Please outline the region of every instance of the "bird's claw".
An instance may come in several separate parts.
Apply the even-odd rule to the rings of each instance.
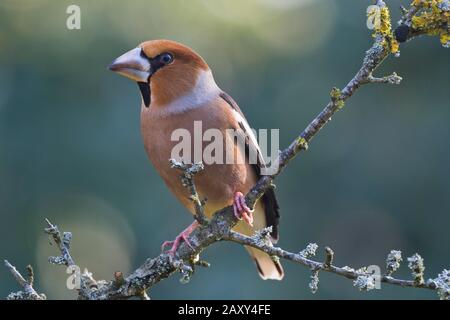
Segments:
[[[161,251],[164,252],[166,246],[171,246],[171,249],[166,252],[172,256],[175,256],[175,254],[182,241],[184,241],[189,248],[193,250],[194,250],[194,248],[190,242],[188,238],[188,237],[197,226],[198,224],[195,220],[191,225],[182,232],[172,241],[164,241],[161,247]]]
[[[240,192],[236,192],[234,196],[233,203],[233,209],[235,217],[239,220],[243,220],[248,224],[253,227],[253,211],[255,210],[251,210],[246,204],[244,195]]]

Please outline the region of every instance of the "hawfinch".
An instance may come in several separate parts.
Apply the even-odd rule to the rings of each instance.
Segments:
[[[276,242],[278,238],[279,209],[273,189],[269,189],[256,205],[253,211],[247,207],[244,196],[257,181],[261,173],[262,163],[258,143],[242,112],[234,100],[217,86],[209,67],[202,57],[188,47],[173,41],[165,40],[155,40],[145,42],[114,60],[109,69],[137,82],[142,96],[141,117],[141,132],[148,157],[168,187],[179,201],[194,215],[195,210],[187,190],[181,183],[178,171],[171,168],[168,160],[172,157],[172,150],[179,142],[172,139],[172,133],[179,128],[194,134],[195,123],[201,122],[203,131],[210,129],[219,130],[224,140],[234,143],[234,138],[230,137],[228,129],[244,130],[247,135],[244,150],[235,144],[233,153],[242,160],[232,164],[222,163],[205,164],[205,169],[195,176],[195,182],[200,197],[206,200],[204,210],[207,217],[211,217],[214,212],[226,206],[233,205],[234,213],[239,220],[234,230],[246,235],[252,235],[256,231],[267,226],[272,226],[272,241]],[[282,266],[265,253],[254,248],[246,247],[256,265],[261,278],[281,280],[284,274]],[[198,226],[196,221],[172,241],[166,242],[162,246],[171,245],[169,253],[174,254],[181,241],[185,241],[189,246],[188,236]],[[259,161],[251,165],[245,151],[256,150]],[[207,145],[202,140],[201,149]]]

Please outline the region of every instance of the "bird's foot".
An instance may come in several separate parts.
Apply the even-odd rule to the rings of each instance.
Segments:
[[[233,209],[235,217],[240,220],[244,220],[245,222],[251,226],[253,226],[253,210],[250,209],[247,205],[245,201],[245,196],[240,192],[235,192],[234,196],[233,205]]]
[[[165,247],[170,246],[171,246],[171,249],[166,252],[175,257],[175,253],[183,240],[191,249],[195,249],[194,248],[189,241],[188,237],[195,229],[198,225],[198,221],[195,221],[190,225],[183,231],[172,241],[165,241],[162,245],[160,250],[164,252]]]

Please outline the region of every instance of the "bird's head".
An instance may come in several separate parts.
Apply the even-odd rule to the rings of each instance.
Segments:
[[[165,40],[154,40],[141,43],[138,47],[127,52],[116,59],[109,65],[109,69],[137,82],[139,86],[145,106],[148,107],[150,104],[158,106],[164,106],[169,104],[175,100],[188,94],[193,90],[201,74],[205,72],[209,72],[209,68],[205,61],[195,52],[188,47],[173,41]]]

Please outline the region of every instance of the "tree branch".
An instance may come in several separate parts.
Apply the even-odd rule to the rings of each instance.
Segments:
[[[181,176],[181,181],[183,186],[187,188],[190,194],[190,198],[194,205],[195,211],[196,212],[195,217],[199,224],[204,225],[207,223],[203,207],[205,200],[201,200],[197,192],[196,187],[194,183],[194,176],[205,168],[202,163],[198,163],[193,165],[188,165],[182,162],[178,162],[174,159],[170,159],[169,162],[172,168],[178,169],[183,172]]]
[[[17,269],[6,260],[4,260],[4,263],[20,286],[22,287],[24,291],[13,292],[8,295],[6,299],[9,300],[46,300],[46,295],[37,293],[33,287],[34,275],[33,270],[31,266],[27,266],[28,276],[28,281],[23,277]]]
[[[62,236],[57,226],[52,224],[48,219],[45,219],[47,226],[44,231],[52,237],[53,241],[58,247],[61,253],[60,256],[53,257],[53,256],[49,258],[49,262],[53,264],[64,265],[68,266],[76,265],[70,254],[70,242],[72,238],[72,234],[69,232],[64,232]]]
[[[373,281],[376,281],[376,276],[364,268],[356,270],[347,266],[343,267],[338,267],[332,264],[334,253],[329,247],[325,247],[326,259],[323,263],[308,259],[304,254],[289,252],[278,247],[275,247],[263,241],[257,236],[250,237],[231,231],[225,239],[230,241],[260,249],[270,255],[274,256],[295,262],[307,267],[314,271],[320,270],[337,274],[346,278],[355,280],[361,277],[374,277]],[[405,280],[394,278],[391,276],[385,275],[380,277],[381,282],[404,287],[408,287],[423,288],[435,290],[437,289],[435,284],[431,281],[423,282],[418,282],[414,280]],[[369,290],[372,288],[365,288],[364,290]]]
[[[347,266],[339,267],[334,265],[334,252],[327,246],[324,263],[309,259],[316,254],[317,244],[310,244],[301,252],[293,253],[272,245],[269,239],[271,228],[266,228],[249,237],[232,231],[237,221],[230,206],[222,209],[215,213],[210,221],[206,220],[203,209],[204,201],[199,198],[193,178],[202,168],[201,164],[188,165],[171,160],[172,167],[182,171],[181,179],[183,184],[188,190],[195,207],[196,217],[201,225],[190,234],[189,241],[193,249],[183,242],[178,248],[175,257],[163,252],[157,257],[148,259],[130,275],[126,277],[116,272],[112,281],[95,281],[87,270],[81,277],[81,286],[78,290],[80,299],[100,300],[111,299],[124,299],[136,296],[148,300],[147,290],[160,281],[168,277],[177,271],[182,274],[181,282],[188,282],[197,266],[209,266],[204,261],[200,261],[198,255],[206,248],[217,241],[228,241],[257,248],[269,254],[275,259],[287,259],[309,268],[312,272],[310,288],[313,293],[317,291],[319,280],[319,272],[329,272],[353,280],[353,284],[360,290],[370,290],[376,288],[377,282],[401,286],[436,290],[442,299],[448,299],[450,295],[450,272],[445,270],[434,279],[424,280],[423,259],[417,254],[407,259],[413,275],[413,280],[405,280],[391,277],[400,266],[402,259],[400,251],[392,250],[386,260],[386,271],[384,275],[374,274],[370,268],[355,269]],[[361,86],[371,83],[386,83],[399,84],[402,78],[395,74],[379,78],[373,76],[374,70],[391,54],[399,55],[399,43],[423,34],[440,35],[442,43],[442,36],[449,33],[445,18],[449,8],[435,8],[430,12],[430,0],[414,1],[410,8],[404,10],[404,14],[399,23],[403,28],[402,33],[397,30],[392,31],[388,8],[383,1],[379,0],[375,2],[381,15],[379,25],[374,27],[374,43],[366,53],[361,68],[342,90],[335,88],[331,90],[329,103],[325,107],[308,125],[290,145],[280,153],[277,159],[278,169],[274,174],[262,176],[256,184],[245,196],[248,207],[254,207],[256,202],[272,184],[274,180],[294,157],[308,148],[310,142],[338,111],[342,109],[345,103]],[[75,265],[70,253],[71,233],[63,233],[62,238],[58,229],[47,220],[48,226],[46,232],[50,234],[61,251],[61,257],[50,257],[50,262],[70,266]],[[418,20],[427,22],[419,25]]]

